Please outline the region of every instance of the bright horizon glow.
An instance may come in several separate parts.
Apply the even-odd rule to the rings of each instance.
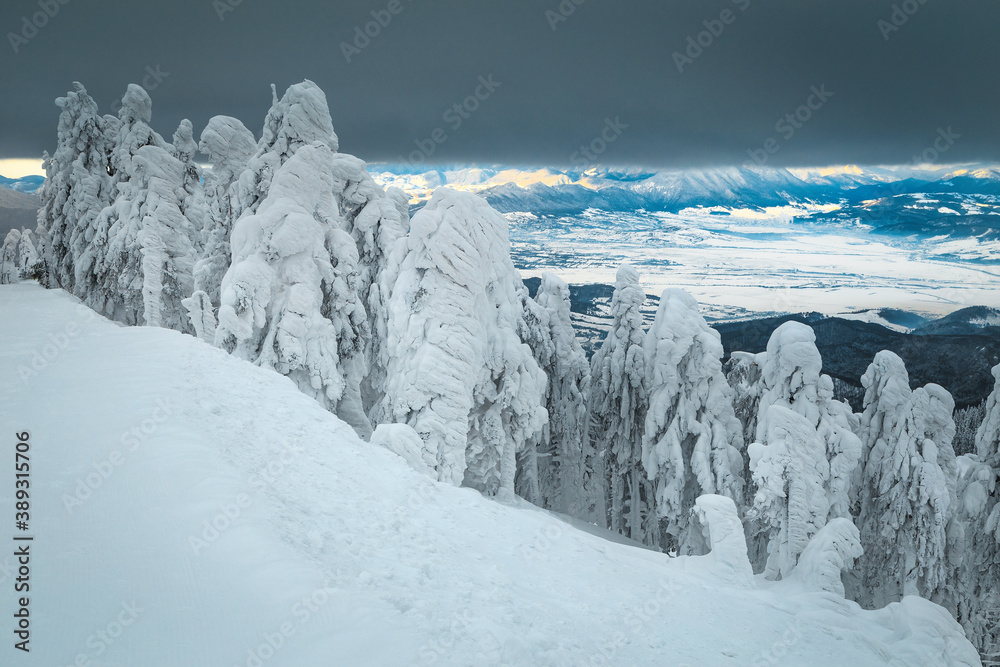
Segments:
[[[784,167],[799,179],[808,175],[828,176],[845,173],[861,174],[868,170],[876,169],[939,172],[953,172],[955,176],[984,168],[996,168],[1000,165],[956,163],[917,165],[908,164],[894,165],[829,165],[825,167]],[[521,170],[500,165],[484,165],[485,168],[502,167],[502,171],[482,185],[486,187],[508,182],[513,182],[523,187],[535,182],[542,182],[551,186],[569,181],[563,175],[555,176],[544,173],[546,168],[532,168]],[[0,176],[16,179],[31,175],[45,176],[41,157],[37,158],[0,158]],[[369,162],[369,167],[398,166],[390,162]],[[694,169],[683,169],[671,168],[664,171],[697,171]],[[447,165],[427,165],[428,171]],[[585,178],[579,183],[586,186]],[[202,168],[211,168],[206,163]],[[901,174],[899,178],[904,178],[906,174]]]
[[[45,171],[42,167],[42,158],[16,158],[14,159],[0,159],[0,175],[9,178],[20,178],[31,175],[45,175]]]

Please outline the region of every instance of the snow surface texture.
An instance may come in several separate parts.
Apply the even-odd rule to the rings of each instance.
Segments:
[[[866,611],[834,594],[782,589],[764,581],[757,590],[727,584],[712,575],[703,556],[675,559],[586,534],[538,508],[507,506],[414,472],[396,454],[360,441],[351,428],[299,391],[289,379],[167,329],[117,327],[63,293],[25,284],[0,287],[0,375],[10,380],[0,385],[0,431],[30,431],[33,490],[32,645],[20,665],[70,665],[81,655],[95,665],[255,665],[298,667],[336,663],[354,665],[720,665],[979,665],[975,652],[943,609],[912,596],[881,611]],[[103,633],[134,612],[134,622],[107,644],[97,638]],[[12,497],[0,496],[0,514],[13,516]],[[13,479],[13,457],[3,458],[0,475]],[[52,335],[61,342],[55,355],[41,356]],[[12,576],[13,556],[0,556],[4,577]],[[714,537],[715,518],[707,518],[714,545],[733,537]]]

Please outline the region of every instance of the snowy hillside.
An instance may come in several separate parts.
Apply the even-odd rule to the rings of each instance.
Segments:
[[[31,504],[31,653],[17,656],[17,665],[170,665],[452,665],[979,665],[977,654],[945,610],[911,596],[880,611],[865,611],[843,598],[820,557],[817,572],[778,583],[747,580],[741,560],[742,531],[718,519],[719,508],[705,503],[715,551],[706,557],[677,558],[611,541],[526,504],[508,506],[414,472],[395,453],[359,440],[352,429],[276,372],[253,366],[189,336],[161,328],[119,327],[99,317],[62,291],[23,284],[0,286],[0,426],[12,453],[15,433],[30,432]],[[0,575],[10,587],[15,558],[0,556]],[[0,466],[8,490],[14,478],[12,454]],[[13,520],[13,497],[0,496],[0,514]]]

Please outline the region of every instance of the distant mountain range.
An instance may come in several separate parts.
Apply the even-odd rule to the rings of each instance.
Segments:
[[[410,193],[417,205],[442,185],[479,192],[496,209],[504,213],[529,212],[538,215],[573,215],[590,208],[611,211],[661,211],[676,212],[691,207],[759,208],[800,203],[844,204],[851,208],[865,201],[926,192],[954,195],[1000,195],[1000,170],[991,165],[972,165],[960,168],[870,167],[849,166],[819,169],[791,169],[760,167],[734,167],[688,170],[658,170],[593,168],[585,171],[496,167],[458,167],[429,170],[397,165],[371,165],[372,174],[383,184],[397,186]]]
[[[11,189],[20,192],[31,194],[37,193],[44,182],[45,177],[38,175],[30,175],[21,178],[13,179],[0,176],[0,187]]]

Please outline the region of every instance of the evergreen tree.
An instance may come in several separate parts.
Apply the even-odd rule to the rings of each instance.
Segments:
[[[854,595],[863,606],[877,608],[912,594],[928,597],[945,579],[946,530],[949,508],[948,482],[938,459],[938,447],[918,424],[906,369],[901,359],[891,351],[878,352],[862,379],[866,392],[861,428],[865,453],[860,491],[861,510],[858,520],[865,555],[860,586]]]
[[[236,355],[290,377],[301,389],[354,427],[364,437],[371,435],[371,427],[360,408],[359,385],[366,317],[357,293],[358,257],[352,237],[339,226],[333,193],[332,152],[327,144],[301,145],[294,155],[282,164],[269,184],[267,196],[253,212],[249,212],[236,221],[231,240],[233,261],[222,282],[216,344]]]
[[[733,393],[722,372],[721,359],[723,351],[720,335],[705,322],[693,297],[681,289],[667,289],[662,294],[655,320],[644,342],[645,377],[649,401],[642,441],[642,464],[654,488],[655,509],[662,525],[658,535],[660,546],[669,551],[688,551],[691,512],[697,497],[704,494],[723,495],[742,503],[742,428],[733,411]]]
[[[653,490],[642,466],[642,442],[647,402],[645,375],[643,317],[640,309],[646,297],[639,283],[639,273],[626,263],[618,271],[611,305],[612,327],[591,361],[591,393],[589,403],[591,419],[591,441],[601,454],[604,464],[608,494],[608,524],[611,530],[647,544],[655,544],[656,512],[652,512]]]
[[[542,311],[539,323],[546,329],[542,334],[549,344],[538,346],[531,345],[536,360],[547,377],[545,405],[549,418],[537,447],[540,455],[539,474],[542,506],[593,521],[598,492],[604,494],[594,470],[595,457],[591,452],[586,430],[587,418],[586,396],[590,378],[590,367],[582,348],[575,336],[570,318],[570,296],[567,284],[551,273],[544,273],[533,301]]]
[[[410,424],[423,439],[426,457],[435,461],[438,480],[474,487],[488,494],[512,497],[515,492],[516,455],[533,439],[547,421],[543,400],[545,376],[519,337],[523,312],[518,292],[522,282],[510,259],[507,221],[478,196],[441,188],[412,220],[404,249],[392,256],[398,263],[390,271],[395,277],[388,302],[386,389],[381,413],[396,422]]]

